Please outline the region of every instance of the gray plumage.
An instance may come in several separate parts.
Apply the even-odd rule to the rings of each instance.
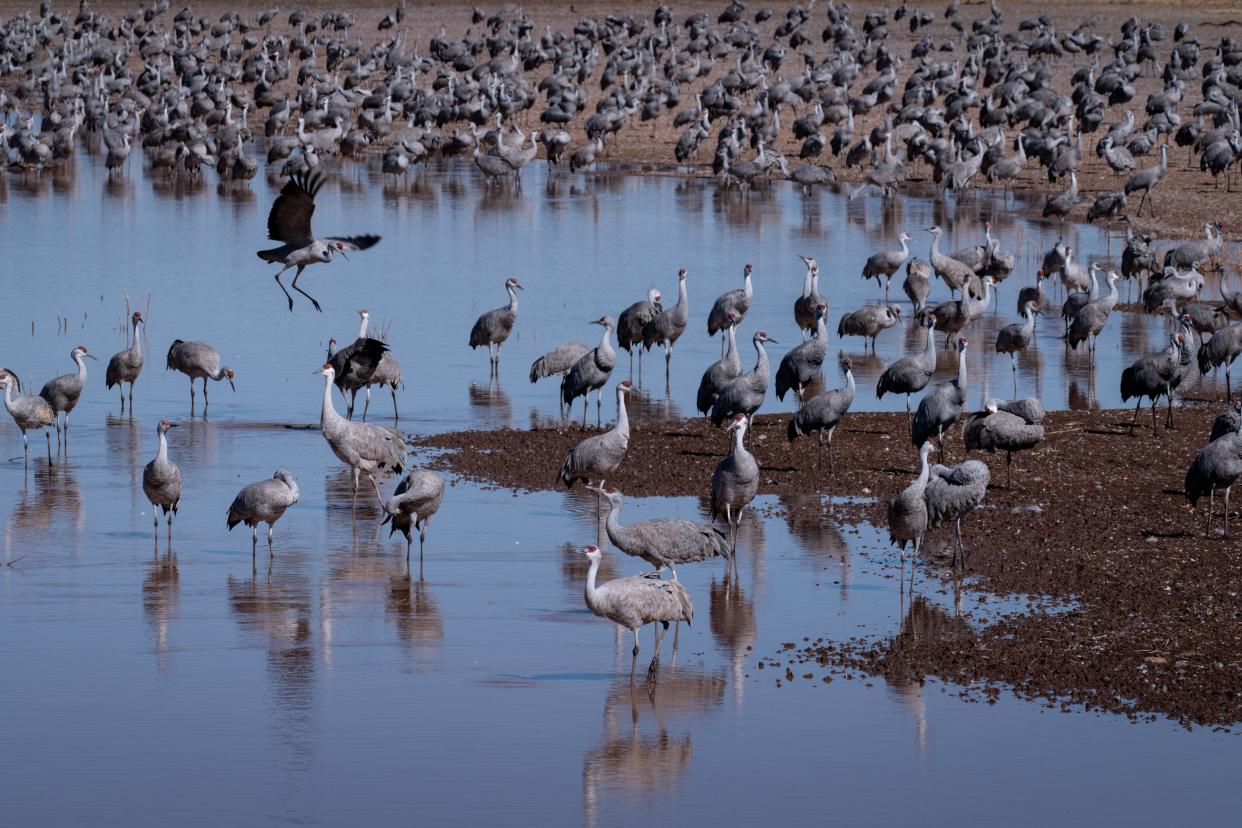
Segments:
[[[822,463],[824,432],[827,431],[830,462],[830,472],[835,470],[832,446],[834,432],[853,402],[856,388],[852,368],[852,361],[847,356],[841,363],[847,383],[844,388],[825,391],[803,402],[788,424],[787,437],[791,443],[799,436],[816,432],[818,439],[817,469]]]
[[[1083,341],[1088,341],[1091,356],[1094,362],[1095,347],[1098,338],[1119,298],[1116,283],[1119,277],[1115,271],[1110,271],[1106,276],[1109,288],[1109,293],[1086,304],[1076,312],[1070,322],[1067,332],[1067,341],[1070,347],[1074,349]]]
[[[741,375],[741,365],[740,356],[736,346],[736,326],[737,316],[736,312],[731,312],[731,318],[734,323],[728,327],[726,335],[727,341],[727,349],[725,355],[708,367],[702,376],[696,396],[696,406],[699,412],[704,415],[708,414],[720,392],[729,382]]]
[[[958,375],[954,380],[934,385],[921,400],[911,425],[911,441],[917,447],[933,437],[941,439],[941,455],[942,461],[944,456],[943,434],[960,418],[967,395],[966,350],[967,343],[966,339],[959,339]]]
[[[1214,419],[1209,436],[1209,442],[1216,440],[1225,435],[1238,430],[1242,415],[1232,404],[1228,404],[1224,410]]]
[[[508,305],[485,312],[479,316],[472,328],[468,343],[471,349],[486,345],[489,349],[489,364],[498,368],[500,348],[510,335],[518,315],[518,302],[516,290],[523,289],[516,278],[511,277],[505,281],[505,288],[510,300]]]
[[[819,268],[814,258],[800,257],[807,266],[802,294],[794,301],[794,320],[801,331],[814,333],[816,329],[817,311],[820,305],[827,305],[826,300],[818,291]]]
[[[709,336],[714,336],[716,332],[727,330],[730,325],[730,312],[736,313],[738,323],[744,318],[750,306],[753,294],[752,277],[752,267],[749,263],[744,266],[744,283],[743,288],[729,291],[723,294],[716,299],[708,315],[707,326]]]
[[[962,331],[972,322],[982,316],[990,303],[991,291],[994,281],[991,276],[982,278],[983,295],[977,299],[971,287],[964,288],[961,299],[944,301],[931,309],[925,308],[920,311],[921,314],[934,313],[935,329],[948,334],[944,343],[947,349],[952,342],[952,336]]]
[[[1212,231],[1215,226],[1210,223],[1204,223],[1205,239],[1196,239],[1184,242],[1166,252],[1163,261],[1164,267],[1171,267],[1181,270],[1194,268],[1200,264],[1208,262],[1218,256],[1223,249],[1223,238],[1219,235],[1214,235]]]
[[[827,345],[826,306],[821,305],[817,311],[817,323],[815,335],[810,339],[795,346],[783,356],[777,370],[775,381],[775,389],[778,399],[782,400],[787,391],[793,390],[801,401],[805,387],[821,374],[823,360],[827,353]]]
[[[934,374],[936,363],[936,348],[934,338],[935,313],[923,315],[922,326],[925,331],[925,343],[921,353],[902,357],[890,364],[884,371],[877,382],[877,399],[882,399],[885,393],[898,393],[906,395],[906,410],[910,411],[910,395],[921,391],[928,383]]]
[[[343,348],[335,350],[336,339],[330,339],[327,363],[333,366],[335,373],[334,383],[344,396],[348,392],[347,418],[352,419],[358,391],[380,381],[378,374],[385,355],[389,353],[387,345],[380,340],[368,337],[369,312],[363,309],[358,311],[361,321],[359,334],[356,340]],[[390,374],[394,369],[399,382],[400,372],[394,361],[388,370]]]
[[[1020,323],[1012,323],[1005,326],[998,332],[995,347],[996,353],[1005,353],[1010,354],[1015,396],[1017,392],[1017,355],[1025,350],[1033,337],[1037,303],[1033,301],[1028,301],[1022,310],[1024,321]]]
[[[398,431],[368,423],[350,421],[340,415],[334,408],[331,392],[336,372],[330,364],[325,364],[318,373],[326,378],[321,409],[320,427],[324,437],[335,455],[353,470],[353,489],[356,496],[360,476],[364,471],[372,480],[377,469],[388,469],[395,473],[400,473],[406,464],[406,450],[403,436]]]
[[[722,388],[711,408],[711,418],[714,425],[718,427],[728,418],[732,418],[738,413],[746,414],[751,419],[765,399],[770,379],[769,359],[763,347],[764,342],[777,342],[762,331],[758,331],[751,339],[758,355],[754,369],[732,380]]]
[[[642,576],[619,578],[598,585],[596,580],[602,554],[596,546],[587,546],[582,551],[590,561],[585,590],[585,599],[588,609],[598,617],[605,618],[631,631],[634,641],[632,652],[631,681],[639,649],[638,630],[649,623],[660,623],[666,633],[669,622],[692,623],[694,610],[689,594],[680,583]],[[656,652],[653,665],[658,658],[663,635],[657,630]]]
[[[1076,173],[1070,172],[1070,185],[1066,190],[1049,196],[1046,201],[1041,214],[1045,217],[1056,217],[1062,220],[1072,212],[1073,208],[1077,205],[1079,192]]]
[[[933,238],[930,249],[929,261],[936,276],[940,278],[954,292],[964,291],[966,286],[975,273],[973,268],[950,256],[943,255],[940,251],[939,244],[943,231],[939,226],[933,226],[927,229]]]
[[[928,458],[934,445],[929,441],[919,448],[920,464],[920,471],[916,479],[887,503],[886,515],[890,536],[890,541],[898,546],[903,560],[907,543],[911,543],[913,547],[913,559],[917,559],[924,535],[928,527],[928,508],[924,496],[930,473]]]
[[[932,274],[931,266],[927,261],[917,257],[913,257],[908,260],[906,267],[906,276],[901,287],[912,303],[916,312],[924,306],[931,291],[930,278]]]
[[[1041,443],[1045,435],[1043,424],[1045,413],[1042,405],[1035,397],[1006,403],[995,399],[988,400],[984,410],[973,414],[963,427],[963,439],[967,451],[982,450],[991,453],[1002,451],[1006,452],[1007,475],[1006,489],[1011,486],[1012,456],[1014,452],[1030,449]]]
[[[1237,429],[1242,428],[1242,418],[1239,418],[1235,430],[1212,441],[1198,452],[1185,477],[1184,490],[1188,501],[1194,506],[1205,491],[1209,494],[1208,520],[1205,534],[1210,535],[1215,490],[1225,489],[1224,535],[1228,538],[1228,518],[1231,487],[1242,474],[1242,433]]]
[[[603,386],[608,382],[616,361],[616,353],[611,343],[614,324],[610,316],[606,315],[590,323],[602,326],[604,330],[599,345],[579,358],[562,379],[561,388],[561,400],[570,409],[575,399],[581,395],[584,399],[583,427],[585,428],[589,395],[593,389],[597,394],[597,425],[599,424],[602,393]]]
[[[902,312],[900,306],[885,304],[887,305],[868,305],[841,317],[838,327],[838,336],[842,338],[847,335],[860,336],[871,339],[871,347],[874,352],[876,339],[881,332],[899,324],[902,320]]]
[[[399,364],[390,350],[385,350],[382,354],[378,365],[372,374],[366,389],[366,399],[364,405],[363,420],[365,420],[368,412],[370,399],[370,390],[371,386],[388,387],[392,397],[394,412],[394,419],[399,418],[396,394],[397,388],[403,385],[403,378]]]
[[[197,341],[185,342],[178,339],[173,342],[167,354],[166,370],[176,370],[186,375],[190,380],[191,410],[195,403],[194,384],[195,379],[203,379],[204,412],[208,406],[207,379],[215,381],[227,380],[231,388],[235,391],[233,380],[235,373],[232,369],[222,365],[219,353],[209,345]]]
[[[129,398],[132,410],[133,386],[143,367],[144,361],[138,329],[139,324],[146,324],[139,311],[134,311],[131,317],[134,339],[133,344],[128,348],[113,355],[108,362],[105,375],[106,388],[110,390],[116,384],[121,392],[121,406],[123,412],[125,405],[124,383],[130,383]]]
[[[568,372],[580,358],[584,356],[590,349],[588,345],[579,341],[574,341],[556,347],[536,359],[532,364],[529,375],[530,382],[534,383],[541,379],[554,376],[561,376]]]
[[[1154,200],[1151,195],[1155,186],[1160,183],[1167,171],[1167,144],[1160,144],[1160,160],[1156,165],[1139,171],[1129,178],[1123,187],[1124,193],[1128,196],[1135,192],[1143,191],[1143,195],[1135,215],[1140,215],[1144,204],[1149,202],[1149,211],[1154,217]]]
[[[8,369],[0,369],[0,385],[3,389],[5,408],[21,432],[24,444],[24,451],[28,456],[28,443],[27,430],[32,429],[40,429],[44,431],[48,446],[48,463],[52,464],[50,445],[50,434],[46,429],[55,422],[55,414],[51,405],[40,396],[20,393],[20,384],[15,373]]]
[[[1156,432],[1156,403],[1161,396],[1169,396],[1171,416],[1171,387],[1177,373],[1180,345],[1183,338],[1181,334],[1170,336],[1170,348],[1163,353],[1144,355],[1122,371],[1120,382],[1121,400],[1126,403],[1132,397],[1136,399],[1135,415],[1129,431],[1132,435],[1136,425],[1139,410],[1143,397],[1150,399],[1152,404],[1153,436]]]
[[[661,294],[657,289],[651,288],[648,292],[648,298],[634,303],[621,312],[617,321],[617,334],[619,346],[627,351],[633,357],[632,347],[642,344],[643,331],[649,322],[663,310],[660,302]]]
[[[177,513],[182,492],[182,479],[179,467],[168,458],[167,431],[177,425],[165,419],[158,424],[157,431],[159,444],[156,457],[145,466],[143,474],[143,490],[153,508],[153,524],[158,529],[158,517],[157,510],[162,509],[165,516],[169,535],[171,538],[173,516]]]
[[[744,509],[754,500],[759,484],[759,466],[754,456],[745,446],[745,435],[748,422],[744,415],[738,414],[729,429],[735,433],[731,453],[720,461],[713,473],[711,481],[710,518],[714,520],[723,514],[729,531],[730,564],[735,563],[736,531]]]
[[[590,488],[608,500],[610,507],[606,525],[609,542],[628,555],[641,558],[659,570],[668,567],[676,580],[676,566],[730,555],[730,547],[726,535],[710,524],[699,523],[679,518],[660,518],[622,526],[620,520],[624,497],[616,489],[591,486]]]
[[[416,529],[419,533],[421,562],[429,522],[441,506],[445,490],[445,479],[436,472],[424,469],[414,469],[402,479],[391,497],[386,500],[381,495],[377,483],[371,481],[386,517],[381,525],[390,524],[390,536],[400,530],[407,542],[407,561],[412,543],[412,530]]]
[[[687,272],[685,268],[681,268],[678,275],[679,281],[679,299],[675,306],[663,310],[655,316],[644,326],[642,338],[644,350],[649,350],[654,344],[662,344],[665,350],[666,374],[667,379],[673,347],[684,331],[688,323],[688,310],[686,280]]]
[[[912,239],[907,233],[903,232],[897,237],[902,249],[881,251],[870,256],[864,266],[861,274],[863,278],[875,278],[878,284],[882,276],[884,280],[885,299],[887,303],[889,286],[892,277],[909,258],[908,242]]]
[[[94,358],[85,347],[80,345],[73,349],[70,354],[78,369],[75,373],[57,376],[45,384],[39,394],[52,408],[55,415],[64,414],[64,428],[67,433],[69,415],[77,405],[86,382],[87,374],[83,358]],[[58,419],[56,425],[58,433],[61,427]]]
[[[1231,400],[1231,366],[1242,351],[1242,324],[1235,323],[1216,331],[1201,344],[1197,353],[1197,359],[1200,372],[1205,374],[1210,370],[1224,365],[1227,385],[1227,401]]]
[[[236,496],[229,508],[226,521],[229,531],[241,522],[252,529],[252,559],[256,553],[258,525],[262,521],[268,524],[268,538],[269,554],[272,554],[272,534],[274,525],[290,506],[298,502],[300,492],[292,473],[284,469],[277,469],[271,478],[247,485]]]
[[[990,474],[986,464],[976,460],[968,460],[953,466],[935,465],[931,467],[924,495],[927,506],[928,528],[935,528],[951,520],[955,525],[956,548],[951,564],[955,564],[959,555],[966,564],[965,551],[961,537],[961,521],[981,504],[986,495]]]
[[[1105,192],[1097,196],[1088,209],[1087,216],[1088,222],[1093,222],[1098,219],[1104,219],[1108,221],[1112,221],[1122,216],[1127,207],[1127,198],[1124,192]]]
[[[619,467],[627,452],[630,433],[625,397],[632,389],[631,383],[624,381],[618,384],[616,393],[618,410],[616,424],[609,431],[586,438],[577,444],[565,457],[556,479],[570,489],[579,479],[589,484],[594,480],[599,480],[601,485]]]

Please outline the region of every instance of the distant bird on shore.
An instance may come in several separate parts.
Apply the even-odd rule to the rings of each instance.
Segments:
[[[929,456],[935,445],[930,440],[922,444],[919,450],[920,472],[914,481],[888,502],[887,509],[887,520],[890,533],[890,542],[898,545],[902,560],[906,557],[905,550],[908,542],[913,545],[912,559],[917,562],[918,554],[928,527],[929,518],[927,504],[924,496],[930,475]]]
[[[252,528],[252,562],[256,553],[258,524],[263,521],[268,524],[267,540],[270,556],[274,556],[272,539],[274,525],[290,506],[297,503],[300,495],[299,488],[291,472],[284,469],[277,469],[271,478],[247,485],[238,493],[229,508],[226,522],[230,531],[240,522]]]
[[[1035,397],[1011,402],[989,399],[984,410],[973,415],[963,427],[963,439],[967,451],[982,450],[992,453],[1003,450],[1006,454],[1007,476],[1006,489],[1010,488],[1012,483],[1012,456],[1014,452],[1033,448],[1043,441],[1045,434],[1043,423],[1045,412],[1041,403]]]
[[[852,360],[848,357],[841,359],[841,366],[846,378],[845,388],[826,391],[805,400],[790,420],[787,431],[788,438],[791,443],[799,436],[815,432],[818,438],[817,469],[822,465],[824,432],[827,432],[830,466],[830,473],[835,471],[833,452],[833,434],[852,404],[855,394],[855,382],[852,370]]]
[[[632,385],[628,380],[617,384],[617,419],[613,428],[602,434],[596,434],[581,441],[567,454],[557,475],[557,481],[571,489],[579,479],[589,484],[594,480],[599,480],[599,485],[603,486],[609,476],[619,468],[628,450],[630,431],[625,400],[626,395],[632,391]]]
[[[316,238],[311,228],[311,220],[315,207],[314,199],[324,182],[322,173],[312,172],[308,175],[295,175],[287,181],[271,208],[268,219],[269,239],[285,243],[279,247],[258,251],[257,255],[266,262],[282,264],[282,268],[274,277],[288,299],[289,310],[293,311],[293,299],[279,277],[292,266],[298,268],[290,286],[310,300],[317,311],[323,311],[319,303],[298,286],[298,279],[305,268],[311,264],[331,261],[337,251],[347,258],[345,251],[366,250],[380,241],[380,236],[368,234],[356,236]]]

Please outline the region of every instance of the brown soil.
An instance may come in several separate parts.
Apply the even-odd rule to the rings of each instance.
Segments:
[[[907,620],[907,633],[894,638],[819,641],[781,655],[792,664],[819,663],[833,673],[935,675],[959,684],[1000,683],[1021,693],[1127,713],[1160,713],[1187,723],[1223,725],[1242,720],[1242,558],[1235,540],[1203,537],[1205,501],[1196,515],[1182,495],[1183,476],[1205,439],[1217,406],[1176,409],[1176,430],[1161,428],[1153,438],[1146,409],[1134,437],[1127,433],[1132,411],[1059,412],[1048,415],[1046,443],[1016,457],[1014,490],[1005,489],[1004,457],[985,457],[994,477],[985,506],[966,521],[965,538],[971,553],[965,588],[991,593],[1045,596],[1062,605],[1056,612],[1035,604],[1026,612],[993,618],[974,632],[958,619],[926,621],[932,610],[925,605]],[[760,494],[822,494],[856,498],[848,504],[830,506],[830,517],[843,524],[885,524],[884,502],[912,480],[915,460],[905,414],[851,413],[836,436],[836,474],[815,470],[815,446],[808,438],[789,444],[784,433],[788,415],[757,416],[753,449],[762,466]],[[418,439],[419,448],[440,450],[432,464],[485,485],[526,490],[549,490],[562,458],[583,434],[574,428],[456,432]],[[698,420],[635,423],[628,457],[610,484],[633,496],[698,496],[706,493],[711,473],[729,445],[725,434]],[[947,526],[930,534],[928,563],[949,575],[943,548],[951,532]],[[963,459],[959,435],[948,441],[950,463]]]
[[[1153,2],[1031,2],[1003,3],[1006,30],[1012,32],[1023,19],[1047,14],[1062,32],[1069,32],[1088,17],[1095,16],[1094,33],[1116,40],[1121,23],[1132,15],[1165,25],[1171,37],[1157,46],[1162,61],[1168,58],[1174,24],[1185,19],[1191,26],[1191,36],[1201,39],[1205,60],[1223,34],[1237,33],[1241,16],[1235,3],[1206,0],[1173,4]],[[1227,232],[1242,219],[1242,193],[1215,186],[1208,174],[1185,168],[1186,151],[1172,147],[1168,175],[1157,191],[1156,215],[1135,220],[1140,229],[1173,238],[1199,235],[1204,221],[1223,221]],[[692,166],[676,168],[672,152],[680,132],[673,127],[671,113],[654,123],[640,123],[636,117],[612,139],[603,156],[607,162],[634,165],[651,172],[710,175],[709,163],[718,123]],[[568,32],[583,16],[601,20],[610,14],[631,14],[651,22],[654,2],[524,2],[520,8],[536,23],[535,34],[541,34],[545,25]],[[483,27],[470,25],[471,3],[410,2],[405,24],[422,55],[427,53],[427,43],[443,26],[449,36],[460,36],[470,28],[477,36]],[[911,9],[931,8],[936,21],[912,37],[906,21],[890,22],[889,50],[907,59],[898,80],[897,99],[914,61],[908,59],[910,48],[927,32],[938,46],[951,37],[957,45],[955,59],[963,60],[961,38],[942,16],[944,3],[912,3]],[[1102,131],[1084,137],[1084,160],[1079,177],[1083,203],[1074,214],[1081,219],[1096,193],[1120,189],[1122,182],[1093,151]],[[379,32],[376,24],[396,6],[393,2],[346,4],[359,21],[349,32],[349,39],[369,44],[394,32]],[[1032,162],[1014,188],[1034,194],[1033,204],[1013,208],[1040,211],[1044,199],[1039,194],[1062,190],[1067,183],[1048,184],[1044,171]],[[1127,106],[1111,107],[1103,125],[1123,120],[1125,108],[1133,109],[1141,125],[1146,96],[1162,87],[1159,77],[1142,77],[1136,81],[1137,96]],[[597,75],[584,85],[590,99],[586,113],[569,126],[575,146],[586,141],[582,129],[600,94],[598,78],[606,60],[600,59]],[[821,60],[828,48],[818,38],[826,20],[822,4],[814,8],[806,29],[815,43],[802,48]],[[792,123],[801,113],[782,112],[784,132],[777,146],[796,168],[799,142],[792,136]],[[706,12],[713,22],[726,2],[670,3],[678,23],[694,12]],[[1056,67],[1055,84],[1067,94],[1072,73],[1092,60],[1085,56],[1066,56]],[[773,29],[783,21],[785,4],[751,2],[745,18],[750,24],[757,9],[769,5],[776,13],[758,28],[769,43]],[[734,63],[724,58],[709,77],[681,90],[682,107],[693,105],[693,93],[730,69]],[[832,165],[843,182],[861,181],[859,170],[844,170],[843,161],[827,151],[815,161]],[[967,25],[989,13],[985,2],[964,2],[957,18]],[[116,16],[131,13],[138,4],[106,0],[90,4],[97,11]],[[217,2],[194,3],[196,13],[213,20],[237,7]],[[914,167],[910,189],[934,194],[926,167]],[[1178,112],[1187,120],[1200,97],[1197,82],[1191,82]],[[865,0],[851,4],[855,25],[860,27],[867,11],[893,4]],[[0,19],[31,10],[34,3],[0,0]],[[884,116],[883,106],[857,120],[855,135],[860,137]],[[789,78],[802,71],[802,61],[791,53],[779,73]],[[316,13],[344,6],[330,0],[295,3]],[[273,34],[287,34],[287,13],[283,8],[274,24]],[[542,100],[527,116],[526,125],[537,129]],[[546,66],[528,74],[532,86],[550,71]],[[251,113],[252,125],[261,130],[266,113]],[[1139,168],[1156,163],[1157,154],[1137,158]],[[54,3],[61,12],[76,12],[76,4]],[[496,3],[480,4],[488,15],[500,7]],[[161,19],[167,27],[178,5]],[[1106,64],[1113,54],[1106,48],[1100,58]],[[859,87],[874,74],[870,71],[860,76]],[[937,59],[948,60],[950,53],[938,52]],[[10,76],[3,84],[10,87],[16,80]],[[980,176],[976,186],[989,187]]]

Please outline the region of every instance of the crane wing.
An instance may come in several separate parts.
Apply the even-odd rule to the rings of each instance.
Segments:
[[[364,250],[373,246],[380,241],[381,237],[377,235],[369,234],[345,237],[329,237],[324,240],[338,251],[349,251]]]
[[[271,209],[268,219],[268,233],[270,239],[300,246],[310,245],[314,239],[311,227],[311,218],[315,208],[314,199],[323,182],[322,174],[313,174],[309,176],[294,176],[285,184]]]

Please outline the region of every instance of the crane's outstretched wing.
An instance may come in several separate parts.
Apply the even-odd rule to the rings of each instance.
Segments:
[[[337,384],[343,387],[347,381],[358,381],[370,377],[376,369],[383,355],[389,349],[384,343],[375,339],[368,338],[357,340],[349,346],[336,352],[329,362],[337,370]]]
[[[268,219],[268,231],[270,239],[300,246],[309,245],[314,239],[311,227],[311,218],[315,209],[314,198],[323,183],[322,174],[313,174],[309,176],[294,176],[285,184],[271,209]]]
[[[365,250],[375,245],[380,241],[381,237],[377,235],[367,234],[347,237],[329,237],[324,240],[338,251],[348,251]]]

